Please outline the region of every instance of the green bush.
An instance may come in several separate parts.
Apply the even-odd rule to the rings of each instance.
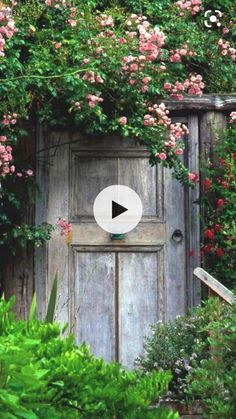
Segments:
[[[11,310],[13,299],[9,302],[0,301],[0,418],[9,419],[17,418],[34,419],[41,418],[46,419],[69,418],[144,418],[177,419],[179,415],[162,409],[150,410],[150,405],[157,400],[159,395],[166,391],[171,377],[169,372],[154,372],[150,374],[143,374],[139,372],[125,370],[117,363],[106,364],[102,359],[97,359],[91,355],[88,349],[85,345],[78,347],[74,344],[72,335],[65,339],[61,338],[59,326],[49,323],[44,323],[37,320],[27,321],[16,321]]]
[[[211,348],[212,341],[209,336],[209,330],[216,330],[220,331],[220,335],[224,334],[224,330],[230,330],[227,326],[229,317],[231,326],[236,329],[235,315],[231,318],[233,312],[231,307],[224,305],[217,299],[213,299],[206,302],[203,307],[191,309],[187,315],[179,317],[172,321],[166,324],[160,322],[156,325],[152,327],[152,336],[145,339],[145,354],[136,361],[143,371],[164,370],[171,370],[173,377],[166,398],[187,400],[190,395],[205,400],[204,394],[206,385],[210,384],[215,387],[214,372],[214,362],[212,361]],[[222,373],[226,382],[231,379],[224,360],[225,356],[232,364],[231,369],[235,379],[235,357],[236,350],[230,352],[229,347],[222,347],[224,354],[222,361]],[[234,331],[234,334],[226,335],[224,341],[224,345],[227,345],[228,339],[231,345],[236,336]],[[212,373],[211,381],[205,382],[210,374]],[[192,380],[192,390],[190,391],[189,387]],[[216,396],[218,395],[219,389],[216,389]],[[207,396],[211,397],[210,391]],[[222,394],[218,397],[222,398]]]
[[[199,367],[192,370],[188,376],[187,385],[187,391],[189,395],[195,398],[199,398],[203,401],[206,408],[206,417],[213,418],[221,418],[234,419],[236,416],[236,304],[231,308],[223,306],[219,307],[217,319],[211,321],[206,329],[209,331],[210,336],[208,340],[212,347],[212,356],[208,359],[202,361]]]
[[[207,324],[207,320],[203,314],[203,311],[200,307],[191,311],[188,315],[178,317],[174,320],[167,323],[158,322],[157,325],[152,326],[152,336],[146,338],[144,346],[145,354],[137,360],[137,364],[145,371],[162,370],[171,370],[173,377],[167,396],[173,399],[184,399],[184,390],[186,385],[185,380],[190,370],[193,366],[198,365],[201,359],[208,357],[208,349],[206,344],[207,336],[207,332],[203,330]]]

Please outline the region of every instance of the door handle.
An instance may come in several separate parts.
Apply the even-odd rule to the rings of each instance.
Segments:
[[[176,242],[176,243],[180,243],[182,242],[184,237],[182,231],[180,229],[176,229],[173,233],[172,236],[172,240]]]

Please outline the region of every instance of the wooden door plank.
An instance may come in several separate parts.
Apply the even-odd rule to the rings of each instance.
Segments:
[[[150,245],[164,244],[166,241],[166,227],[164,223],[152,223],[144,222],[139,224],[136,228],[126,234],[124,238],[119,244],[126,246],[135,245]],[[112,240],[110,234],[101,229],[97,224],[89,222],[82,223],[74,223],[73,226],[72,245],[102,245],[100,246],[109,245],[116,245],[116,241]]]
[[[171,170],[167,169],[165,171],[165,216],[167,233],[166,254],[166,272],[165,276],[166,280],[166,293],[167,297],[166,318],[168,319],[174,319],[177,315],[184,314],[186,310],[186,251],[185,212],[185,193],[184,188],[177,180],[173,179]],[[182,242],[176,242],[171,238],[175,230],[179,230],[183,233],[183,238]]]
[[[200,304],[201,298],[201,289],[200,282],[196,280],[193,280],[193,271],[200,263],[200,201],[199,203],[200,195],[200,188],[198,182],[193,189],[187,187],[185,192],[186,194],[186,229],[188,234],[187,243],[187,305],[190,307]],[[189,136],[187,146],[187,161],[190,172],[194,172],[199,174],[199,123],[197,115],[192,115],[188,117],[188,122]]]
[[[162,269],[159,265],[158,260],[158,253],[141,253],[120,253],[118,257],[119,287],[119,361],[126,366],[132,368],[134,363],[135,358],[139,356],[143,351],[143,336],[150,334],[150,324],[156,323],[159,317],[158,313],[159,307],[158,301],[159,297],[158,292],[159,268]]]
[[[103,251],[93,252],[81,252],[77,251],[75,256],[74,287],[74,313],[75,323],[74,330],[76,337],[77,343],[81,343],[84,341],[89,345],[93,354],[97,356],[102,357],[108,362],[115,359],[116,354],[115,351],[115,253],[101,252]]]

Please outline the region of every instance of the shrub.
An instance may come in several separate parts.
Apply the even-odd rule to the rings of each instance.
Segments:
[[[17,418],[34,419],[41,418],[45,419],[68,418],[150,418],[177,419],[178,415],[159,408],[151,411],[149,407],[156,400],[160,394],[166,391],[171,374],[167,372],[154,372],[150,374],[143,374],[133,371],[126,371],[117,363],[106,364],[102,359],[97,359],[91,355],[88,349],[85,345],[78,347],[73,343],[73,335],[65,339],[60,337],[60,330],[58,325],[36,321],[16,321],[11,310],[13,302],[0,301],[0,308],[0,418],[9,419]]]
[[[220,307],[218,313],[218,319],[210,322],[207,328],[210,334],[208,340],[212,347],[212,355],[209,359],[203,360],[199,366],[191,371],[187,380],[187,393],[194,398],[200,398],[204,402],[206,409],[206,417],[234,419],[236,414],[236,325],[236,306],[234,305],[232,309],[228,307]]]
[[[189,390],[190,376],[194,377],[195,371],[202,375],[202,390],[206,384],[204,381],[204,373],[206,377],[210,372],[205,371],[202,365],[208,368],[212,361],[211,349],[212,339],[209,338],[209,331],[220,328],[224,330],[231,315],[232,309],[228,306],[223,305],[218,299],[212,299],[204,303],[203,307],[191,309],[187,315],[179,317],[172,321],[166,324],[160,322],[156,325],[152,327],[152,336],[145,339],[145,354],[137,360],[137,364],[145,371],[162,370],[171,370],[173,377],[169,387],[169,390],[165,397],[173,399],[188,399],[190,393]],[[191,395],[196,394],[196,398],[202,398],[203,394],[197,391],[197,377],[194,385],[194,391],[191,391]],[[227,369],[224,372],[228,381]],[[216,385],[212,378],[212,386]],[[232,352],[232,357],[236,355]]]
[[[207,333],[203,329],[207,324],[207,320],[204,316],[201,307],[191,311],[188,315],[177,317],[176,319],[165,324],[160,321],[154,326],[152,326],[152,336],[146,338],[144,346],[145,354],[137,360],[137,364],[145,371],[162,370],[171,370],[173,376],[167,396],[176,399],[184,399],[185,379],[193,365],[198,365],[201,359],[208,357],[208,349],[205,343],[207,338]]]
[[[214,159],[207,162],[206,167],[202,168],[203,182],[202,206],[204,210],[204,241],[201,249],[203,258],[204,265],[208,271],[226,286],[232,288],[236,288],[236,277],[235,273],[236,267],[236,113],[232,111],[230,120],[226,130],[216,139],[214,150]]]

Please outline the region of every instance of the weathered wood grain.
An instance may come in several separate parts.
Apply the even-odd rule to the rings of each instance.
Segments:
[[[233,303],[236,299],[233,293],[217,280],[207,272],[203,269],[199,267],[197,267],[194,271],[194,275],[201,281],[211,290],[218,296],[222,299],[228,303],[232,305]]]
[[[81,344],[84,340],[90,347],[92,352],[99,357],[103,357],[106,361],[110,361],[116,359],[115,348],[116,341],[115,332],[115,261],[115,252],[78,252],[76,253],[75,266],[75,288],[74,293],[75,305],[75,325],[74,330],[77,342]]]
[[[199,111],[205,112],[208,111],[231,111],[236,109],[236,94],[227,95],[221,94],[222,95],[214,94],[205,94],[201,97],[191,96],[185,96],[183,100],[181,101],[173,99],[166,99],[158,100],[157,103],[164,102],[169,110],[176,111],[181,110],[198,112]]]
[[[55,226],[59,218],[64,218],[68,221],[69,189],[68,187],[69,183],[69,146],[57,147],[61,142],[65,142],[67,135],[65,133],[58,135],[58,133],[51,134],[47,139],[46,133],[42,133],[43,137],[42,142],[46,145],[49,143],[55,146],[54,150],[40,153],[42,161],[41,166],[41,170],[46,172],[46,190],[42,188],[43,184],[40,184],[41,194],[42,203],[37,205],[37,220],[40,221],[40,218],[44,217],[43,221],[46,221]],[[56,310],[56,317],[63,324],[68,322],[69,285],[68,280],[68,262],[69,248],[64,239],[60,235],[59,228],[53,232],[50,242],[46,244],[42,250],[37,252],[35,257],[36,269],[36,287],[39,303],[39,311],[42,316],[48,303],[54,277],[56,272],[58,272],[58,294]]]
[[[193,190],[187,187],[185,191],[186,197],[186,220],[187,242],[187,298],[188,306],[195,306],[201,302],[201,286],[199,281],[193,279],[193,271],[200,263],[200,189],[199,184],[196,184]],[[199,119],[197,115],[190,115],[188,119],[189,138],[186,149],[186,157],[188,166],[190,171],[193,172],[199,173]]]
[[[124,239],[120,241],[120,246],[135,245],[141,245],[164,244],[166,241],[166,224],[159,222],[155,223],[143,222],[130,232],[125,235]],[[107,245],[115,245],[117,241],[112,240],[110,234],[101,229],[97,224],[89,222],[85,222],[81,223],[73,223],[73,228],[72,245],[98,245],[102,246]]]
[[[177,180],[173,179],[172,171],[168,169],[165,169],[164,178],[164,214],[167,232],[166,251],[165,277],[167,302],[166,303],[165,318],[168,320],[174,319],[178,315],[185,313],[187,304],[186,295],[186,234],[185,223],[186,219],[185,206],[185,192],[184,188]],[[177,230],[181,230],[183,237],[182,242],[175,242],[172,237],[173,233]],[[181,122],[181,119],[175,119],[174,122]]]
[[[158,253],[140,253],[119,253],[118,258],[119,284],[119,361],[124,365],[128,367],[133,367],[134,360],[143,353],[143,337],[150,334],[150,324],[156,323],[159,318],[158,307],[159,303],[158,284],[160,268],[158,258]]]

